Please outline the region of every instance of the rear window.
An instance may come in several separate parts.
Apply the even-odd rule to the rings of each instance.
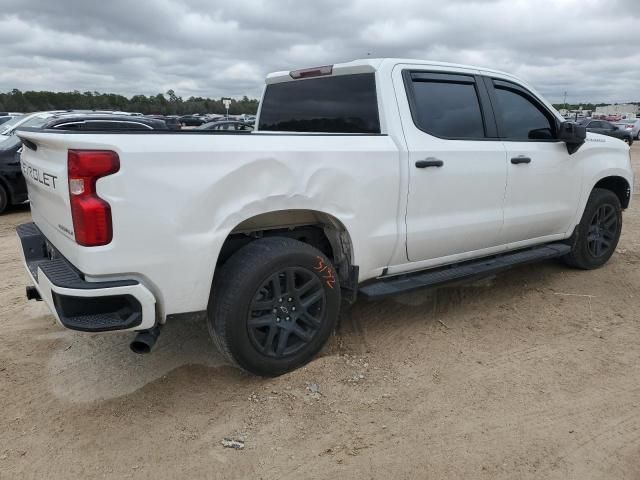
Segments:
[[[269,131],[345,133],[380,133],[380,127],[376,92],[375,75],[371,73],[366,73],[301,80],[272,84],[267,86],[262,104],[259,122],[259,129]]]

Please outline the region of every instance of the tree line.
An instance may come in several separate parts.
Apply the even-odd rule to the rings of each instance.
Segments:
[[[14,88],[11,92],[0,93],[0,111],[13,112],[29,112],[53,110],[79,109],[84,110],[116,110],[149,114],[176,115],[215,113],[221,114],[226,113],[222,99],[216,99],[191,96],[185,100],[172,90],[168,90],[165,94],[159,93],[155,96],[135,95],[129,98],[119,94],[85,91],[62,92],[40,91],[27,91],[23,92]],[[259,101],[245,96],[241,99],[231,99],[229,113],[234,115],[245,114],[256,114]]]

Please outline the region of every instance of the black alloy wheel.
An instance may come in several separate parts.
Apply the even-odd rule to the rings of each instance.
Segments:
[[[291,238],[273,236],[256,240],[238,250],[216,270],[208,308],[208,327],[215,345],[226,358],[248,372],[263,376],[277,376],[295,369],[311,360],[327,341],[337,322],[341,300],[339,277],[329,257],[313,246]]]
[[[262,353],[271,357],[281,358],[296,354],[313,340],[320,328],[326,307],[326,298],[324,289],[319,277],[308,269],[296,266],[285,268],[267,278],[257,291],[250,306],[247,324],[249,337],[253,345]]]
[[[612,244],[616,241],[616,236],[618,229],[618,215],[614,206],[609,204],[602,204],[597,209],[591,220],[588,232],[587,243],[589,251],[594,258],[598,258],[607,254],[611,248]]]

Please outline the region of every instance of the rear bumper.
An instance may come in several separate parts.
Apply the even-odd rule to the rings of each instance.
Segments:
[[[151,328],[156,324],[155,301],[153,294],[136,280],[120,280],[100,282],[87,282],[84,275],[60,254],[47,240],[33,222],[17,226],[17,234],[21,243],[23,260],[27,271],[34,285],[41,297],[49,307],[60,324],[69,329],[92,332],[132,330],[145,330]]]

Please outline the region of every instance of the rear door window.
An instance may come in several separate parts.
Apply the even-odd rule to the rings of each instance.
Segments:
[[[380,127],[376,89],[375,74],[371,73],[332,76],[290,81],[267,85],[262,103],[258,129],[269,131],[337,133],[366,133],[371,134],[380,133]]]
[[[485,137],[485,130],[479,98],[474,77],[465,75],[414,72],[404,78],[409,96],[411,109],[414,122],[419,129],[438,137],[452,139],[480,139]]]

